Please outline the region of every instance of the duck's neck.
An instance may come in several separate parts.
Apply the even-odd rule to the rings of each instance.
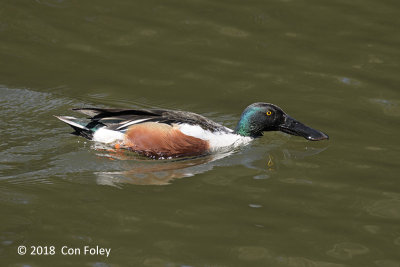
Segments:
[[[235,134],[237,134],[243,136],[256,138],[257,137],[262,136],[262,132],[257,131],[253,124],[251,119],[253,114],[252,113],[254,112],[250,111],[249,112],[245,112],[242,114],[240,119],[235,129]]]

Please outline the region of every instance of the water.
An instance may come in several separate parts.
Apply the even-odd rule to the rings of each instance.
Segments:
[[[0,178],[0,266],[344,266],[367,266],[390,267],[400,265],[400,240],[399,133],[400,104],[399,83],[400,4],[396,1],[253,1],[249,2],[229,1],[139,1],[96,2],[38,0],[34,1],[4,1],[0,6]],[[52,115],[78,115],[69,109],[79,107],[162,108],[187,110],[204,115],[233,129],[242,111],[248,104],[260,101],[277,104],[293,117],[330,135],[328,142],[309,142],[304,139],[279,133],[268,133],[248,146],[228,153],[186,160],[151,161],[128,153],[113,153],[83,139],[69,134],[71,129]],[[83,255],[84,246],[111,248],[110,255]],[[31,255],[31,246],[55,247],[55,255]],[[81,249],[81,255],[61,255],[63,246]],[[17,255],[18,246],[27,246],[27,255]]]

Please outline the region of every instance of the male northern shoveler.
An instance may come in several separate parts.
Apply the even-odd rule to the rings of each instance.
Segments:
[[[156,109],[129,110],[121,109],[79,108],[74,110],[89,116],[90,121],[67,116],[56,116],[61,120],[68,124],[75,130],[74,134],[82,136],[90,140],[115,145],[116,149],[120,147],[129,149],[149,157],[158,158],[169,158],[187,156],[195,156],[209,153],[220,148],[244,144],[262,135],[264,131],[281,131],[293,135],[301,136],[312,141],[328,139],[328,135],[305,125],[287,115],[282,109],[275,105],[267,103],[254,103],[247,107],[243,112],[235,130],[230,129],[207,118],[191,112]]]

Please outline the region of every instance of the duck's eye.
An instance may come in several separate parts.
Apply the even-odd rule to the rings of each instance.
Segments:
[[[269,116],[273,113],[271,111],[267,111],[266,114],[267,115]]]

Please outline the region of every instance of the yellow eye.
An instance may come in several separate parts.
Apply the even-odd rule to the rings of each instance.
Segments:
[[[273,113],[271,111],[267,111],[266,114],[267,115],[269,116]]]

